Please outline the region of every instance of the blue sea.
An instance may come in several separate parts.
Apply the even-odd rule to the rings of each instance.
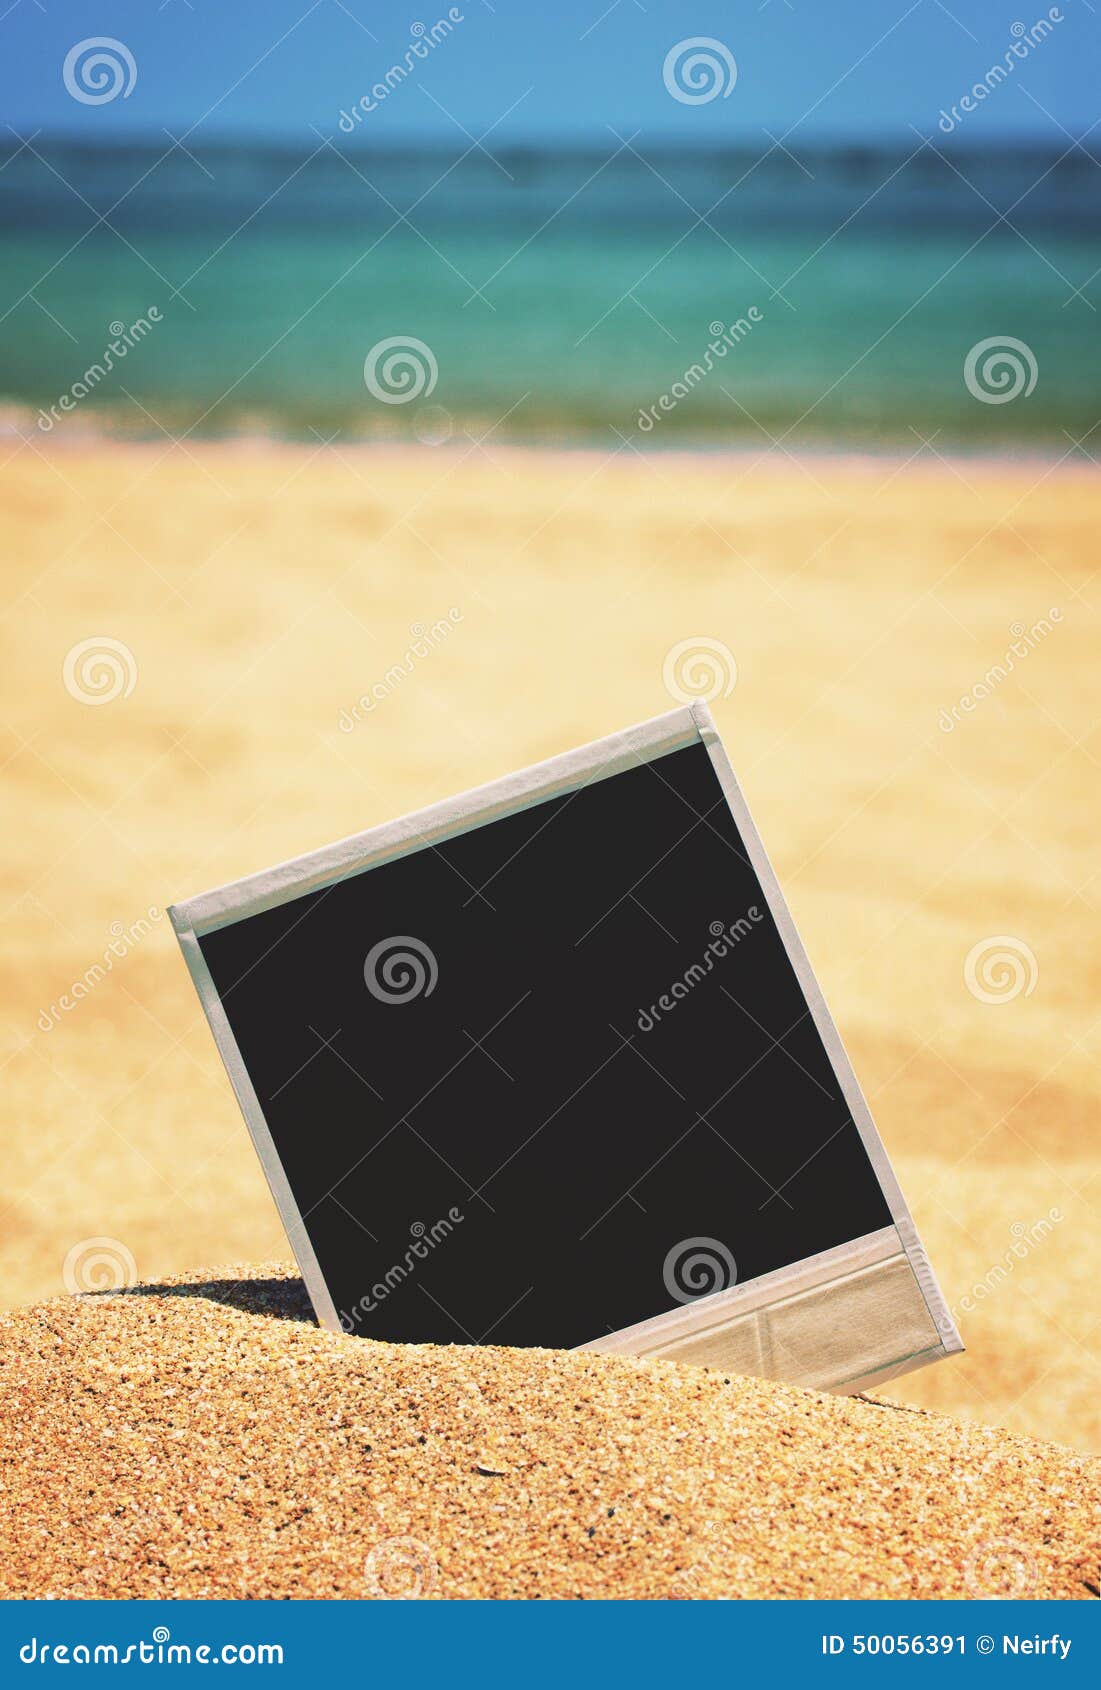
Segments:
[[[528,442],[609,443],[620,434],[642,448],[782,443],[787,449],[916,447],[919,435],[944,448],[1064,450],[1098,421],[1101,169],[1082,148],[983,150],[911,137],[896,147],[702,152],[605,144],[559,148],[369,151],[358,137],[318,137],[316,150],[171,141],[92,147],[40,138],[0,149],[0,416],[62,436],[91,427],[132,436],[174,432],[440,441],[470,433]],[[126,351],[104,358],[121,332]]]

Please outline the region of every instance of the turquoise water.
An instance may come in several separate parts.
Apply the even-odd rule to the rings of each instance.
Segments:
[[[580,150],[455,158],[438,153],[315,155],[212,146],[160,160],[164,148],[80,149],[34,143],[42,158],[11,148],[0,177],[1,402],[26,412],[143,435],[172,430],[437,439],[495,426],[495,439],[609,441],[617,430],[641,446],[783,442],[787,447],[905,445],[937,432],[937,446],[1065,446],[1098,418],[1101,172],[1082,153],[959,153],[946,162],[914,144],[900,148],[780,155],[633,154]],[[423,393],[390,404],[367,388],[363,364],[374,345],[411,336]],[[970,349],[1009,336],[1022,391],[1007,404],[977,398],[963,379]],[[112,334],[144,317],[152,327],[81,391],[82,372],[102,359]]]

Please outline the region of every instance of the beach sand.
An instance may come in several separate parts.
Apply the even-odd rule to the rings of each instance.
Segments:
[[[48,1302],[0,1319],[0,1595],[67,1597],[903,1597],[1096,1597],[1101,1464],[1050,1445],[864,1399],[840,1399],[663,1362],[487,1347],[397,1346],[325,1333],[310,1324],[300,1283],[268,1265],[125,1292]]]
[[[11,1306],[85,1285],[88,1239],[108,1238],[120,1275],[154,1279],[210,1261],[286,1257],[281,1228],[162,909],[165,905],[674,706],[662,676],[669,650],[687,638],[724,642],[737,661],[736,685],[711,705],[969,1352],[893,1384],[895,1398],[1087,1450],[1101,1446],[1096,1288],[1099,1266],[1097,855],[1096,554],[1101,478],[1088,463],[852,460],[540,452],[501,448],[483,445],[381,451],[251,444],[12,446],[0,473],[6,699],[1,743],[13,822],[2,832],[5,1173],[0,1224],[0,1300]],[[546,1382],[635,1380],[707,1420],[722,1390],[752,1411],[807,1399],[556,1357],[529,1365]],[[340,1356],[367,1390],[375,1355],[275,1322],[254,1341],[279,1356]],[[964,967],[975,946],[997,935],[1018,946],[1020,989],[969,990]],[[815,1404],[810,1427],[886,1427],[893,1446],[927,1436],[928,1422],[902,1413]],[[73,647],[104,638],[121,643],[119,697],[88,704]],[[517,1362],[386,1354],[395,1379],[466,1368],[506,1396]],[[205,1349],[204,1331],[244,1332],[241,1315],[174,1299],[170,1311]],[[101,1352],[80,1405],[105,1415],[123,1386],[111,1356]],[[411,625],[431,626],[455,611],[451,633],[403,674]],[[169,1319],[158,1302],[105,1306],[103,1320]],[[584,1484],[594,1487],[601,1459],[627,1484],[631,1457],[592,1448]],[[389,1530],[433,1533],[416,1507],[386,1518]],[[1048,628],[1007,671],[1006,649],[1045,617]],[[141,1463],[118,1397],[114,1411],[127,1462]],[[71,1326],[99,1319],[83,1305],[55,1318]],[[63,1577],[56,1550],[42,1557],[43,1578]],[[1042,1553],[1042,1532],[1028,1516],[1028,1552]],[[1020,1448],[977,1435],[971,1451]],[[972,710],[958,707],[1001,664]],[[495,1495],[467,1473],[461,1494]],[[782,1575],[804,1587],[812,1561]]]

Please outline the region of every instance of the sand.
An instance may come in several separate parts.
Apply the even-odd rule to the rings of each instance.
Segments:
[[[62,1293],[73,1247],[106,1235],[147,1281],[201,1262],[285,1257],[287,1244],[167,922],[145,913],[673,706],[662,672],[668,650],[694,635],[724,641],[737,661],[737,684],[711,706],[962,1333],[968,1354],[895,1383],[900,1399],[1086,1450],[1101,1450],[1099,1155],[1101,962],[1097,950],[1097,554],[1101,477],[1090,463],[940,461],[914,441],[915,460],[654,455],[504,451],[492,437],[481,446],[393,451],[238,445],[19,447],[0,466],[5,782],[19,823],[0,832],[5,917],[1,995],[5,1167],[0,1206],[0,1299],[7,1307]],[[121,641],[134,656],[133,690],[91,707],[65,688],[66,653],[96,635]],[[1036,958],[1032,989],[990,1004],[967,990],[963,965],[978,941],[1014,935]],[[1004,655],[1013,633],[1055,607],[1063,619],[950,733],[937,724]],[[341,716],[401,661],[414,623],[432,624],[457,607],[463,620],[348,732]],[[115,941],[122,953],[71,1011],[49,1012]]]
[[[308,1320],[300,1281],[271,1265],[46,1303],[3,1317],[0,1335],[0,1594],[7,1596],[224,1597],[349,1596],[631,1598],[1097,1596],[1101,1465],[1057,1447],[874,1401],[840,1399],[676,1364],[491,1347],[400,1346],[323,1333]]]

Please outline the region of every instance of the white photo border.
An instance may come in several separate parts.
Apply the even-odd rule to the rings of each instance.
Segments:
[[[510,815],[698,743],[704,744],[837,1079],[887,1202],[898,1235],[939,1339],[930,1349],[846,1385],[845,1390],[861,1389],[928,1361],[962,1351],[963,1343],[936,1279],[854,1071],[823,996],[707,705],[698,701],[403,817],[169,907],[169,913],[190,973],[251,1136],[319,1322],[337,1333],[343,1329],[260,1103],[199,942],[206,934]],[[670,1327],[682,1331],[694,1312],[700,1326],[713,1326],[727,1300],[741,1303],[761,1281],[750,1281],[578,1348],[620,1349],[636,1340],[646,1349]],[[836,1251],[838,1271],[868,1240],[853,1240]],[[811,1260],[817,1268],[835,1252]],[[801,1263],[782,1272],[797,1276]]]

